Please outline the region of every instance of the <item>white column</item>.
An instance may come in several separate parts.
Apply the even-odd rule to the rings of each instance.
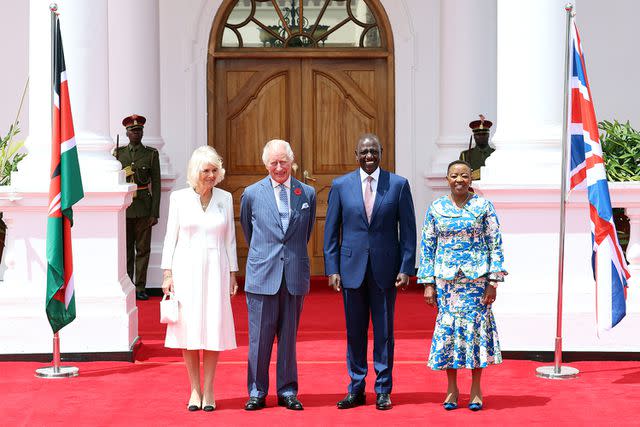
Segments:
[[[159,6],[157,0],[138,0],[134,2],[127,0],[109,0],[109,50],[110,130],[112,135],[121,134],[120,144],[128,144],[121,122],[123,118],[132,114],[138,114],[146,117],[143,143],[156,148],[161,152],[161,167],[163,175],[172,175],[173,171],[168,158],[161,150],[165,143],[161,135],[160,75],[159,52]]]
[[[109,135],[108,49],[107,30],[107,0],[59,0],[58,4],[75,132],[85,196],[74,209],[73,244],[77,319],[60,332],[62,352],[83,353],[129,353],[137,337],[137,313],[134,288],[125,271],[124,211],[131,199],[134,186],[124,182],[119,163],[110,154],[113,143]],[[43,303],[46,289],[46,225],[51,146],[50,35],[49,0],[30,0],[30,71],[32,85],[30,89],[28,155],[15,178],[12,188],[0,188],[0,209],[8,222],[6,257],[7,268],[3,285],[4,298],[0,299],[0,323],[9,326],[0,330],[0,354],[51,353],[51,330],[46,320]]]
[[[12,184],[13,188],[48,190],[50,165],[51,116],[52,112],[51,99],[51,48],[50,44],[51,36],[51,18],[47,1],[30,0],[29,15],[29,103],[29,123],[28,136],[25,142],[25,147],[28,152],[27,157],[20,163],[19,172],[12,174]]]
[[[120,165],[111,155],[113,141],[109,134],[109,72],[107,14],[107,1],[60,0],[60,19],[62,28],[69,82],[77,143],[83,159],[83,179],[87,184],[102,188],[123,182]]]
[[[559,184],[560,178],[564,64],[566,25],[565,0],[526,0],[520,1],[498,0],[497,23],[498,39],[497,74],[498,78],[496,130],[493,139],[496,150],[488,160],[482,171],[482,181],[491,183],[530,184]]]
[[[439,136],[436,142],[438,150],[433,160],[428,178],[431,187],[435,189],[446,187],[444,178],[448,163],[459,158],[460,152],[468,148],[469,139],[471,132],[467,123],[478,119],[478,114],[484,114],[492,123],[496,121],[496,1],[482,2],[463,0],[448,0],[441,2],[440,21],[441,44],[440,49],[440,99]]]
[[[132,114],[143,115],[147,119],[144,130],[143,144],[156,148],[160,154],[162,188],[161,201],[161,217],[159,223],[153,228],[150,260],[147,278],[148,287],[160,287],[162,280],[162,274],[159,267],[163,240],[166,228],[166,215],[168,211],[169,192],[173,189],[174,182],[176,177],[169,159],[163,149],[165,145],[161,132],[160,75],[159,50],[159,5],[157,0],[109,0],[109,26],[110,112],[110,126],[112,136],[120,134],[120,145],[129,144],[121,122],[123,118]]]

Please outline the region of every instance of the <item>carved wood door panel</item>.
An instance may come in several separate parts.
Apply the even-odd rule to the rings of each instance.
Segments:
[[[311,274],[324,275],[322,251],[324,223],[328,193],[333,178],[353,170],[357,167],[354,150],[356,141],[362,133],[371,132],[378,134],[384,146],[383,167],[392,171],[394,163],[390,104],[388,99],[386,63],[384,59],[361,59],[329,60],[305,58],[285,59],[220,59],[215,62],[213,93],[209,93],[209,111],[216,112],[209,119],[210,142],[223,157],[226,176],[220,186],[233,194],[240,275],[244,272],[247,248],[238,220],[240,197],[246,186],[265,177],[267,173],[261,158],[263,146],[268,140],[276,138],[289,140],[295,155],[294,177],[315,187],[317,194],[317,219],[309,246],[311,259]]]
[[[219,186],[233,194],[236,234],[239,269],[239,274],[243,275],[248,249],[239,221],[241,195],[245,187],[265,177],[267,173],[262,158],[263,147],[268,140],[276,138],[287,140],[297,157],[301,151],[300,138],[301,117],[300,112],[300,65],[298,61],[262,59],[258,60],[229,60],[216,60],[214,93],[209,94],[209,102],[214,102],[214,117],[209,117],[209,128],[210,142],[223,158],[223,164],[226,171],[225,179]]]
[[[328,196],[332,180],[336,177],[355,170],[358,166],[355,154],[356,143],[363,133],[374,133],[378,135],[384,147],[384,153],[380,165],[387,170],[393,170],[393,144],[389,137],[386,61],[382,59],[346,59],[342,60],[326,59],[309,59],[302,62],[302,135],[303,146],[301,168],[303,176],[308,176],[307,182],[315,187],[317,194],[317,216],[313,239],[309,248],[313,266],[317,266],[318,275],[323,273],[323,238]]]

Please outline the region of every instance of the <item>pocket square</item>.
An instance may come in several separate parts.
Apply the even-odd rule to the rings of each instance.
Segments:
[[[307,209],[309,208],[309,204],[305,202],[305,203],[302,204],[301,209]]]

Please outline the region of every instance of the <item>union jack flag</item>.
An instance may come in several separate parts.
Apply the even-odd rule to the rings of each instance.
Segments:
[[[577,28],[574,22],[571,28],[571,50],[572,48],[570,83],[570,124],[568,129],[570,141],[570,190],[586,183],[588,196],[591,225],[592,244],[593,248],[592,263],[596,288],[596,313],[598,332],[611,329],[623,319],[626,313],[626,294],[627,280],[630,276],[622,250],[618,241],[612,213],[612,208],[595,113],[590,88],[587,77],[584,57]]]

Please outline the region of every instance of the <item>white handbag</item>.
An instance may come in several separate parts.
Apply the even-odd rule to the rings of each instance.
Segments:
[[[172,293],[164,294],[164,295],[160,303],[160,322],[166,324],[170,323],[174,323],[178,320],[179,314],[179,303],[174,294]]]

